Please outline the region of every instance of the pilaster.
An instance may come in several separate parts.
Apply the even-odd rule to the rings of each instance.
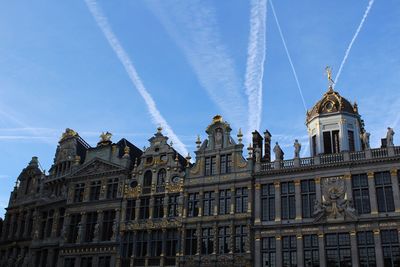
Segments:
[[[296,217],[295,216],[296,221],[300,221],[302,218],[301,194],[300,181],[301,180],[296,180],[294,181],[295,189],[295,193]]]
[[[254,250],[255,248],[254,255],[254,266],[257,267],[261,267],[261,237],[259,232],[255,233],[255,245]]]
[[[357,238],[356,233],[355,231],[351,231],[350,234],[351,249],[352,259],[352,265],[355,266],[359,266],[359,261],[357,245]]]
[[[275,183],[274,181],[275,191],[275,222],[280,222],[281,220],[281,195],[280,186],[280,182],[276,181]],[[278,266],[280,266],[279,264]]]
[[[376,266],[384,266],[383,253],[381,243],[380,229],[376,229],[373,231],[374,235],[375,250],[376,260]]]
[[[297,267],[303,267],[304,265],[304,261],[303,244],[303,239],[301,234],[297,234],[296,236],[297,244],[296,243],[297,251]]]
[[[254,194],[255,194],[254,199],[254,212],[255,222],[256,224],[261,223],[261,188],[261,184],[260,183],[256,183],[255,185],[255,189]]]
[[[326,263],[325,250],[324,234],[323,233],[319,233],[318,236],[319,251],[320,263],[320,267],[326,267]]]
[[[391,176],[391,178],[393,194],[394,199],[395,209],[396,212],[400,212],[400,200],[399,185],[398,174],[398,170],[394,168],[390,170]]]
[[[372,215],[376,215],[378,214],[377,203],[375,186],[374,177],[374,173],[372,172],[368,172],[368,183],[370,199],[371,209],[371,213]]]
[[[281,236],[279,235],[277,236],[276,237],[276,266],[278,267],[282,267],[282,262],[283,264],[282,257],[282,245]]]

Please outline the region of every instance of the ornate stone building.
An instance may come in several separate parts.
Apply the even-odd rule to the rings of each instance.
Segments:
[[[206,129],[207,138],[202,142],[198,136],[194,159],[180,155],[159,128],[149,140],[149,147],[141,150],[125,139],[112,143],[110,133],[103,133],[96,147],[91,147],[73,130],[67,129],[60,139],[53,164],[48,174],[42,171],[36,156],[21,173],[11,194],[4,221],[0,220],[0,266],[55,266],[59,267],[120,266],[253,266],[261,267],[366,266],[400,266],[400,203],[399,190],[400,148],[393,143],[394,130],[389,128],[380,148],[370,148],[369,137],[356,105],[351,103],[331,87],[307,114],[306,123],[310,144],[310,157],[301,157],[301,143],[294,141],[294,159],[286,159],[278,143],[271,147],[272,136],[267,130],[262,135],[256,131],[252,133],[252,145],[247,148],[247,159],[243,155],[242,132],[232,138],[230,125],[217,114]],[[272,161],[271,152],[276,155]]]

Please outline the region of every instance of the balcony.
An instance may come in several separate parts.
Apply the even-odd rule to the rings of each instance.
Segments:
[[[336,164],[362,161],[374,159],[380,159],[392,157],[396,156],[400,156],[400,146],[394,146],[396,147],[382,148],[370,149],[362,151],[352,152],[345,152],[333,154],[319,155],[314,157],[300,158],[271,162],[261,163],[261,172],[266,172],[274,170],[281,170],[297,168],[316,166],[326,166]]]

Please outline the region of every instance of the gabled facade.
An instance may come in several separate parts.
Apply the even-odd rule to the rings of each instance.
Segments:
[[[357,108],[330,87],[322,99],[306,114],[310,140],[311,157],[302,157],[300,142],[294,141],[294,158],[287,160],[278,143],[268,131],[252,133],[252,144],[248,148],[248,158],[244,157],[241,130],[234,139],[230,124],[217,115],[206,129],[206,140],[197,139],[194,159],[180,155],[159,128],[149,140],[149,147],[141,150],[124,138],[113,144],[110,133],[103,133],[96,147],[91,147],[73,130],[67,128],[59,143],[53,164],[48,175],[41,168],[38,160],[35,156],[21,173],[11,194],[4,221],[0,220],[0,266],[68,267],[111,266],[232,266],[281,267],[382,266],[389,267],[400,266],[400,148],[393,143],[394,130],[389,128],[380,148],[370,148],[369,135],[365,129]]]

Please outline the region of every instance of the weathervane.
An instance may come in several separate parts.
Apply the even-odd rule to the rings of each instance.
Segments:
[[[329,88],[333,88],[332,87],[334,83],[334,81],[332,79],[332,70],[330,66],[327,66],[325,69],[327,76],[328,80]]]

